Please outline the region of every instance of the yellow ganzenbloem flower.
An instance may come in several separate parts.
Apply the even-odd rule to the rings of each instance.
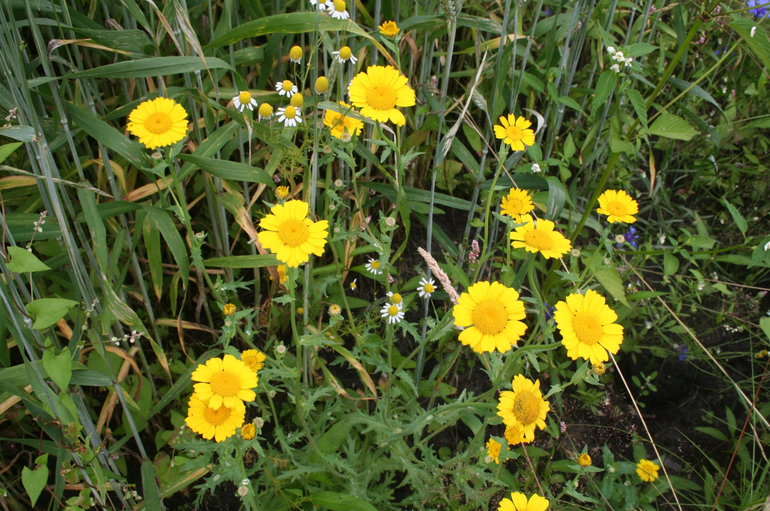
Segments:
[[[502,125],[495,125],[494,128],[496,138],[503,139],[504,143],[509,144],[514,151],[521,151],[525,150],[525,146],[532,146],[535,142],[534,130],[529,129],[532,123],[521,116],[517,119],[514,114],[509,114],[507,118],[504,115],[499,118]]]
[[[522,375],[516,375],[512,382],[512,391],[503,391],[500,396],[497,415],[501,417],[506,425],[515,427],[527,441],[533,441],[536,427],[544,430],[546,414],[550,409],[550,405],[542,396],[539,379],[533,382]]]
[[[393,37],[397,35],[400,31],[400,29],[394,21],[386,21],[378,27],[381,34],[387,37]]]
[[[645,459],[639,461],[636,471],[640,478],[645,482],[653,482],[659,478],[658,471],[660,467],[655,463]]]
[[[150,149],[172,145],[185,138],[187,131],[187,113],[184,108],[173,100],[168,98],[159,97],[153,100],[149,100],[141,103],[129,114],[127,128],[129,132],[138,137],[140,142]]]
[[[188,404],[188,415],[185,421],[192,431],[200,434],[207,440],[215,438],[216,442],[221,442],[235,434],[237,428],[242,425],[245,417],[245,407],[239,399],[231,406],[222,405],[215,408],[200,398],[198,394],[192,394]]]
[[[514,426],[508,425],[505,430],[504,436],[508,443],[508,444],[513,446],[525,443],[529,443],[532,441],[525,439],[521,431]]]
[[[512,188],[507,196],[502,198],[500,215],[509,215],[515,222],[520,223],[522,222],[522,216],[527,214],[534,210],[534,204],[532,203],[531,196],[525,190]]]
[[[525,318],[524,304],[519,298],[518,292],[497,282],[492,283],[484,281],[476,283],[468,288],[467,292],[462,294],[453,308],[452,312],[456,326],[467,327],[459,334],[459,340],[465,345],[469,346],[478,353],[487,352],[492,352],[496,349],[502,353],[507,352],[527,330],[527,325],[520,321]]]
[[[590,360],[592,364],[601,364],[609,359],[607,351],[617,354],[623,339],[623,326],[615,323],[618,318],[616,313],[606,304],[606,299],[590,288],[585,295],[574,293],[567,296],[566,302],[560,301],[555,306],[554,319],[563,338],[562,342],[567,349],[567,355],[574,360],[581,358]]]
[[[637,214],[639,210],[637,201],[632,198],[623,190],[608,190],[598,197],[599,204],[598,213],[608,216],[607,221],[611,223],[619,222],[624,223],[633,223],[637,220],[633,215]]]
[[[254,423],[249,423],[243,425],[241,429],[241,437],[246,440],[251,440],[255,438],[256,434],[256,429]]]
[[[327,110],[324,117],[324,125],[330,128],[330,134],[336,138],[341,139],[342,135],[346,132],[351,135],[359,135],[363,127],[363,122],[338,112],[331,110]],[[346,103],[339,101],[339,105],[347,109],[351,109],[352,107]]]
[[[587,467],[592,465],[592,459],[590,455],[586,453],[582,453],[578,458],[578,464],[582,467]]]
[[[244,362],[227,353],[223,358],[211,358],[204,364],[198,365],[197,369],[192,373],[192,380],[198,382],[194,386],[196,396],[214,410],[218,410],[223,405],[231,408],[245,401],[253,401],[257,395],[252,389],[257,386],[258,381],[257,376]],[[242,417],[236,426],[237,428],[244,422]]]
[[[502,445],[494,439],[490,438],[487,443],[486,446],[488,450],[487,454],[496,464],[500,464],[499,455],[501,451]]]
[[[498,511],[546,511],[550,504],[549,500],[537,494],[533,494],[528,500],[525,494],[517,492],[511,493],[511,499],[502,499],[498,507]]]
[[[560,258],[571,250],[571,242],[560,233],[554,230],[555,224],[549,220],[538,219],[536,224],[532,218],[528,216],[521,219],[526,223],[522,226],[518,227],[510,235],[513,248],[525,248],[527,252],[540,253],[547,259],[554,258]]]
[[[261,352],[255,349],[250,349],[242,352],[241,357],[242,362],[248,367],[255,373],[264,367],[264,361],[266,360],[266,356]]]
[[[297,200],[290,200],[282,204],[277,204],[271,208],[271,214],[265,216],[258,225],[264,230],[258,234],[258,239],[262,246],[276,254],[277,259],[284,263],[289,267],[296,267],[308,261],[311,253],[317,256],[322,256],[328,235],[328,220],[314,222],[308,218],[309,207],[308,203]]]
[[[389,120],[402,127],[406,121],[404,116],[396,107],[407,107],[415,105],[416,97],[414,90],[408,85],[408,79],[392,66],[376,66],[369,66],[366,72],[362,72],[354,77],[349,87],[349,93],[351,102],[355,107],[360,109],[361,114],[379,122],[385,122]]]

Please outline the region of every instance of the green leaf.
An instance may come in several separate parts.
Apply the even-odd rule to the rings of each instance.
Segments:
[[[597,280],[607,291],[613,297],[625,305],[629,305],[625,295],[625,291],[621,277],[617,270],[613,267],[605,267],[594,273],[594,276]]]
[[[169,212],[150,206],[143,205],[148,216],[158,228],[174,258],[175,262],[179,267],[182,278],[182,283],[185,288],[189,277],[189,258],[186,246],[178,229],[174,223]]]
[[[275,266],[280,264],[274,255],[253,255],[235,256],[212,258],[202,261],[207,268],[244,268],[248,269],[271,266]]]
[[[206,172],[217,177],[230,180],[264,184],[272,188],[276,186],[272,178],[264,169],[250,166],[246,164],[224,160],[209,158],[204,158],[180,153],[178,157],[182,160],[196,165]]]
[[[689,82],[671,76],[668,81],[680,89],[685,90],[689,93],[714,105],[721,111],[722,110],[720,106],[709,93],[702,88]]]
[[[567,106],[579,112],[585,116],[587,114],[583,110],[579,103],[572,98],[568,96],[562,96],[558,98],[558,101]]]
[[[171,56],[167,57],[158,57],[121,62],[97,67],[93,69],[66,75],[65,78],[73,79],[92,78],[100,78],[121,79],[154,77],[188,73],[196,71],[203,71],[207,69],[224,69],[233,71],[229,64],[217,57],[206,57],[205,61],[199,57],[185,56]]]
[[[158,510],[163,509],[162,507],[160,493],[154,471],[152,460],[143,460],[141,467],[141,473],[144,501],[145,509],[150,510]]]
[[[17,143],[13,143],[7,144],[0,146],[0,164],[17,149],[22,145],[22,141]]]
[[[653,45],[645,43],[635,43],[626,47],[625,51],[623,52],[625,56],[634,58],[642,56],[650,53],[656,50],[658,48]]]
[[[129,138],[106,122],[98,118],[89,112],[71,103],[65,102],[67,112],[73,122],[87,134],[122,156],[134,165],[141,168],[147,165],[144,149],[140,143]]]
[[[627,90],[628,97],[641,124],[646,127],[648,123],[648,119],[646,106],[645,101],[642,96],[640,92],[634,89]]]
[[[687,141],[691,140],[698,132],[686,121],[680,117],[663,111],[648,129],[649,134],[672,139]]]
[[[33,127],[23,125],[25,126],[18,126],[0,127],[0,136],[4,136],[22,142],[33,142],[37,140],[37,136]]]
[[[723,197],[723,200],[735,223],[741,232],[745,235],[747,228],[747,222],[737,209],[728,201],[726,197]]]
[[[42,298],[34,301],[26,305],[27,312],[35,318],[33,329],[41,330],[51,326],[64,317],[71,308],[79,304],[77,301],[57,298]]]
[[[635,156],[636,152],[634,145],[630,142],[625,140],[621,140],[611,136],[610,143],[610,147],[612,151],[616,153],[625,153],[630,156]]]
[[[358,498],[340,493],[328,491],[312,492],[309,498],[316,505],[324,509],[335,511],[377,511],[377,508],[366,502]]]
[[[30,499],[33,508],[47,483],[48,477],[48,469],[46,463],[49,455],[45,454],[35,459],[40,468],[32,470],[27,467],[23,467],[22,472],[22,483]]]
[[[770,68],[770,39],[769,41],[766,30],[763,25],[758,25],[753,19],[745,18],[739,18],[734,20],[728,25],[734,30],[744,39],[750,49],[761,61],[764,68]],[[752,29],[756,29],[752,35]]]
[[[553,220],[560,218],[560,216],[567,198],[567,192],[560,180],[553,176],[548,176],[546,179],[548,183],[548,198],[545,218]]]
[[[63,393],[67,389],[72,377],[72,361],[71,354],[68,348],[64,348],[59,355],[53,355],[53,347],[44,350],[43,357],[43,364],[48,374]]]
[[[34,254],[23,248],[19,247],[8,247],[8,252],[12,260],[7,264],[7,268],[12,271],[19,273],[25,273],[50,270],[51,268],[38,259]]]
[[[716,244],[716,240],[704,235],[694,235],[689,239],[689,243],[696,249],[702,249],[709,250]]]
[[[770,342],[770,317],[764,317],[760,319],[759,323],[762,330],[764,332]]]
[[[594,108],[605,103],[610,96],[617,82],[617,77],[615,71],[607,70],[600,75],[597,81],[597,84],[593,101],[593,106]]]
[[[664,255],[664,259],[663,263],[664,269],[664,274],[667,276],[674,275],[678,271],[680,263],[678,258],[674,254],[669,251],[665,251],[663,255]]]

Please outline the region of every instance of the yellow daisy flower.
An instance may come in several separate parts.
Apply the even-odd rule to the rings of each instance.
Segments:
[[[289,53],[290,61],[294,63],[299,64],[303,55],[303,51],[302,47],[296,45],[291,48]]]
[[[500,464],[499,456],[501,451],[502,445],[491,437],[486,444],[487,449],[487,454],[491,460],[498,464]]]
[[[452,312],[456,326],[467,327],[459,334],[459,340],[465,345],[469,345],[476,353],[492,352],[496,349],[502,353],[509,351],[526,331],[527,327],[521,320],[525,318],[525,311],[523,302],[519,298],[519,293],[513,289],[496,282],[479,282],[469,287],[460,297]]]
[[[251,440],[255,438],[256,434],[256,429],[253,423],[249,423],[243,425],[241,429],[241,437],[246,440]]]
[[[311,253],[317,256],[323,255],[324,247],[327,242],[328,232],[328,220],[314,222],[308,218],[309,204],[298,200],[290,200],[282,204],[275,205],[271,209],[271,213],[262,219],[259,225],[264,230],[258,234],[258,239],[262,246],[276,254],[277,259],[284,263],[289,267],[296,267],[308,261]]]
[[[241,359],[244,364],[248,367],[255,373],[264,367],[264,361],[266,360],[266,356],[258,350],[254,349],[244,351],[241,355]]]
[[[501,206],[501,214],[510,216],[515,222],[520,223],[522,222],[522,215],[525,215],[534,210],[534,206],[532,202],[531,197],[525,190],[512,188],[507,196],[502,199]]]
[[[242,425],[245,417],[245,407],[240,400],[236,400],[235,404],[231,406],[222,405],[216,408],[212,407],[210,401],[208,404],[197,395],[193,394],[189,401],[188,415],[185,421],[192,431],[200,434],[207,440],[215,438],[216,442],[221,442],[235,434],[237,428]]]
[[[597,365],[610,359],[606,352],[617,353],[623,340],[623,326],[615,323],[618,318],[615,312],[607,306],[605,298],[589,288],[584,295],[577,293],[570,294],[565,301],[560,301],[555,306],[554,319],[563,338],[562,343],[567,349],[567,355],[574,360],[581,358],[590,360],[592,364]]]
[[[500,396],[497,415],[501,417],[507,426],[513,426],[518,429],[527,441],[533,441],[536,427],[544,430],[546,414],[550,409],[550,404],[542,397],[539,380],[533,382],[522,375],[516,375],[512,382],[512,391],[503,391]]]
[[[587,467],[592,465],[592,459],[590,455],[586,453],[582,453],[578,458],[578,464],[583,467]]]
[[[517,445],[525,443],[530,443],[530,440],[525,439],[522,433],[517,427],[513,426],[507,426],[505,431],[504,436],[507,441],[509,445]]]
[[[149,100],[141,103],[129,114],[127,128],[130,133],[138,137],[140,142],[150,149],[172,145],[185,138],[187,131],[187,113],[182,106],[171,99],[159,97],[153,100]]]
[[[225,304],[223,308],[223,312],[225,316],[232,316],[236,311],[236,306],[231,303],[227,303],[229,304]]]
[[[565,238],[561,233],[554,231],[555,224],[548,220],[542,219],[538,219],[536,223],[531,217],[523,217],[522,221],[527,222],[522,226],[518,227],[510,235],[513,248],[525,248],[527,252],[535,253],[540,252],[546,259],[555,258],[560,258],[571,250],[571,244],[570,240]]]
[[[414,90],[407,84],[408,79],[392,66],[369,66],[366,72],[359,73],[352,81],[349,87],[349,93],[352,105],[362,110],[361,114],[380,122],[386,122],[390,120],[399,126],[403,126],[406,121],[404,116],[395,106],[406,107],[415,105],[416,99]]]
[[[640,478],[645,482],[653,482],[659,478],[658,471],[660,467],[655,463],[645,459],[639,461],[636,471]]]
[[[287,265],[277,265],[276,270],[278,274],[279,278],[279,284],[283,285],[287,282],[288,278],[288,277],[286,273],[287,269]]]
[[[530,129],[531,123],[522,116],[517,119],[514,114],[509,114],[507,118],[503,116],[499,118],[502,125],[495,125],[494,128],[496,138],[503,139],[504,143],[509,144],[514,151],[521,151],[525,150],[525,146],[532,146],[535,142],[534,130]]]
[[[345,132],[351,135],[359,135],[363,127],[363,122],[361,121],[332,110],[327,110],[324,117],[324,125],[330,128],[330,134],[336,138],[340,139]],[[346,103],[340,102],[339,104],[344,108],[350,109],[352,107]]]
[[[322,94],[327,91],[329,87],[329,81],[325,76],[321,76],[316,79],[315,85],[315,89],[318,94]]]
[[[200,400],[206,403],[215,410],[222,406],[234,407],[243,401],[254,401],[256,394],[252,389],[257,386],[257,375],[244,362],[227,353],[222,359],[218,358],[209,359],[205,364],[198,365],[197,369],[192,374],[192,380],[198,382],[194,386],[195,392]],[[242,417],[240,421],[235,427],[239,427],[243,421]]]
[[[633,215],[637,214],[639,210],[637,201],[632,198],[623,190],[608,190],[598,197],[599,204],[598,213],[608,216],[607,221],[611,223],[619,222],[624,223],[633,223],[637,220]]]
[[[381,34],[388,37],[393,37],[397,35],[400,31],[400,29],[394,21],[386,21],[378,27]]]
[[[544,511],[548,509],[550,503],[549,500],[534,493],[528,500],[525,494],[517,492],[511,494],[511,499],[502,499],[498,507],[498,511]]]

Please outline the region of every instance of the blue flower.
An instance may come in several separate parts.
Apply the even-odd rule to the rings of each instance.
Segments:
[[[638,231],[634,227],[630,227],[627,233],[624,234],[625,242],[629,243],[634,249],[638,249],[638,245],[636,241],[638,237],[636,233]],[[623,246],[622,242],[615,245],[619,248]]]
[[[678,348],[679,354],[678,358],[679,362],[684,362],[688,357],[688,351],[686,346],[681,344]]]
[[[761,18],[767,17],[769,13],[767,7],[755,7],[758,5],[762,5],[768,3],[768,0],[747,0],[747,7],[753,8],[748,11],[755,16]]]

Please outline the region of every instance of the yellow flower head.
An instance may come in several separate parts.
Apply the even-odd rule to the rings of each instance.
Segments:
[[[378,27],[381,34],[388,37],[393,37],[397,35],[400,31],[400,29],[394,21],[386,21]]]
[[[532,202],[531,197],[527,192],[521,189],[512,188],[507,196],[502,199],[500,214],[510,216],[515,222],[520,223],[522,222],[522,215],[525,215],[534,210],[534,206]]]
[[[241,437],[246,440],[251,440],[255,438],[256,434],[256,429],[253,423],[247,423],[242,426],[241,431]]]
[[[192,394],[188,404],[188,415],[185,421],[192,431],[200,434],[207,440],[215,438],[216,442],[221,442],[235,434],[237,428],[243,423],[245,416],[245,407],[239,399],[231,406],[222,405],[216,408],[203,400],[196,394]]]
[[[511,494],[511,499],[502,499],[498,507],[498,511],[545,511],[548,509],[550,502],[543,497],[536,494],[533,494],[529,499],[522,493],[515,492]]]
[[[460,297],[452,312],[454,317],[455,325],[466,328],[459,334],[459,340],[465,345],[469,345],[476,353],[492,352],[496,349],[502,353],[509,351],[527,330],[527,325],[520,321],[525,318],[525,311],[523,302],[519,298],[519,293],[513,289],[496,282],[479,282],[469,287]]]
[[[559,258],[568,253],[571,249],[571,242],[560,233],[554,230],[555,224],[548,220],[542,219],[538,219],[536,224],[530,216],[522,217],[522,221],[527,222],[522,226],[518,227],[510,235],[513,248],[525,248],[527,252],[535,253],[540,252],[546,259],[555,258]]]
[[[302,107],[304,103],[304,99],[302,94],[301,93],[297,93],[291,96],[290,103],[292,107],[298,108],[298,109]]]
[[[593,372],[600,376],[602,375],[606,372],[606,368],[604,364],[605,363],[594,363],[593,365],[592,363],[592,368]]]
[[[591,456],[587,453],[583,453],[579,456],[578,460],[578,464],[582,467],[586,467],[591,466],[592,462]]]
[[[255,349],[245,350],[241,355],[241,359],[244,364],[255,373],[264,367],[264,361],[266,360],[266,356],[261,352]]]
[[[321,76],[316,79],[315,85],[315,89],[318,94],[323,94],[328,90],[329,84],[328,80],[325,76]]]
[[[205,364],[199,365],[192,375],[192,381],[201,382],[194,385],[195,392],[200,400],[206,403],[215,410],[224,405],[232,408],[243,401],[254,401],[256,394],[252,389],[257,386],[258,380],[256,375],[244,362],[227,353],[223,358],[211,358]],[[237,425],[242,424],[243,418]]]
[[[286,273],[287,269],[287,265],[277,265],[276,269],[279,277],[279,282],[282,286],[283,285],[287,282],[288,278],[287,274]]]
[[[514,151],[521,151],[525,150],[525,146],[532,146],[535,142],[534,130],[530,129],[531,123],[522,116],[517,119],[514,114],[509,114],[507,118],[503,116],[499,118],[502,125],[495,125],[494,128],[496,138],[503,139],[504,143],[509,144]]]
[[[640,478],[645,482],[653,482],[659,478],[658,471],[660,467],[655,463],[645,459],[639,461],[636,471]]]
[[[328,221],[324,220],[314,222],[308,218],[309,207],[308,203],[297,200],[290,200],[282,204],[275,205],[271,209],[271,213],[262,219],[259,224],[263,231],[258,234],[258,240],[263,247],[276,254],[277,259],[290,267],[296,267],[308,261],[311,253],[317,256],[323,255],[328,235]]]
[[[495,463],[500,464],[499,455],[501,451],[502,445],[492,438],[490,438],[486,444],[487,450],[487,454]]]
[[[633,223],[637,220],[633,215],[637,214],[639,210],[637,201],[632,198],[623,190],[608,190],[598,197],[599,204],[598,213],[608,216],[607,221],[611,223],[619,222],[624,223]]]
[[[303,53],[303,49],[299,46],[294,45],[290,50],[289,55],[290,57],[290,61],[298,64],[302,61],[301,60]]]
[[[273,106],[267,103],[262,103],[259,107],[258,112],[259,116],[259,120],[265,119],[269,119],[273,114]]]
[[[236,309],[235,305],[231,303],[227,303],[229,304],[224,305],[223,310],[224,315],[227,316],[231,316],[235,313]]]
[[[617,353],[623,340],[623,327],[615,322],[618,318],[614,311],[606,304],[605,298],[589,288],[585,294],[574,293],[567,296],[566,302],[560,301],[555,306],[554,319],[563,338],[562,343],[567,349],[567,355],[574,360],[581,358],[590,360],[592,364],[600,364],[610,359],[606,352]]]
[[[363,122],[361,121],[332,110],[327,110],[324,117],[324,124],[330,128],[330,134],[336,138],[340,139],[345,132],[351,135],[359,135],[363,127]],[[343,102],[339,102],[340,106],[344,109],[350,109],[353,107]]]
[[[149,100],[141,103],[129,114],[127,127],[128,131],[139,138],[139,142],[151,149],[173,145],[183,139],[187,132],[187,113],[182,106],[171,99],[159,97],[153,100]]]
[[[289,195],[289,190],[288,186],[278,186],[275,191],[275,195],[278,200],[282,200],[286,199]]]
[[[503,391],[500,396],[497,415],[501,417],[507,426],[513,426],[519,430],[526,440],[533,441],[536,427],[544,430],[546,414],[550,409],[549,403],[543,399],[540,389],[539,379],[533,382],[522,375],[516,375],[512,382],[512,391]]]
[[[505,431],[504,436],[507,441],[509,445],[513,446],[525,443],[530,443],[530,440],[524,438],[523,434],[517,427],[513,426],[507,426]]]
[[[402,127],[406,121],[404,116],[396,107],[406,107],[415,105],[416,97],[414,90],[407,84],[408,79],[392,66],[370,66],[366,72],[359,73],[352,81],[349,87],[349,93],[352,105],[360,109],[361,114],[379,122],[385,122],[389,120]]]

